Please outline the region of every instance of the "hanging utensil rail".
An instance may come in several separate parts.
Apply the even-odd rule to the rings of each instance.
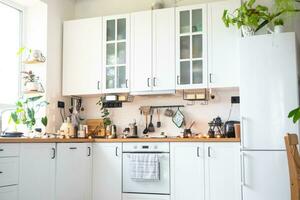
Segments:
[[[150,109],[167,108],[177,108],[186,107],[183,105],[167,105],[165,106],[150,106]]]

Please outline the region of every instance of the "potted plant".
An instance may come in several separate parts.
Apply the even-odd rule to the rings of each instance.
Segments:
[[[235,26],[235,25],[240,29],[241,27],[243,35],[244,36],[250,36],[254,35],[255,32],[258,31],[258,28],[263,21],[271,19],[271,15],[267,7],[265,6],[260,5],[254,6],[255,0],[250,0],[245,2],[238,8],[232,13],[228,13],[230,12],[228,10],[224,10],[222,19],[226,27],[228,27],[231,25]]]
[[[100,97],[99,101],[95,104],[100,106],[101,115],[102,121],[103,119],[104,128],[106,133],[104,134],[109,135],[110,133],[110,126],[112,125],[112,121],[109,116],[110,114],[109,110],[106,107],[105,109],[104,102],[104,97]]]
[[[24,97],[19,99],[16,104],[16,108],[14,112],[12,112],[9,119],[9,123],[14,123],[16,130],[18,125],[25,125],[30,133],[31,132],[32,132],[34,126],[36,125],[37,121],[36,115],[39,111],[41,107],[46,106],[49,104],[47,101],[40,101],[43,96],[33,96],[35,97],[24,98]],[[48,122],[48,118],[45,116],[40,119],[42,124],[46,127]]]
[[[274,33],[280,33],[284,32],[284,23],[283,19],[279,18],[279,19],[274,20]]]
[[[300,2],[300,0],[275,0],[275,6],[276,8],[274,13],[269,12],[269,9],[265,6],[260,5],[254,6],[256,0],[250,0],[243,3],[240,8],[236,9],[233,13],[229,14],[228,10],[224,10],[223,17],[222,17],[224,24],[228,27],[231,25],[237,25],[238,28],[241,28],[244,36],[249,36],[254,35],[258,31],[269,24],[270,22],[274,21],[274,26],[276,20],[281,16],[290,13],[300,12],[297,8],[295,3]],[[279,20],[278,22],[282,24],[283,20]],[[277,31],[281,31],[280,29]]]
[[[39,77],[37,76],[30,70],[31,71],[24,71],[20,73],[24,74],[23,78],[24,82],[25,91],[39,91]]]

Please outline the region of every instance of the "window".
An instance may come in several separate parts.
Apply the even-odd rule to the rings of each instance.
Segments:
[[[4,1],[0,0],[0,55],[0,107],[7,105],[14,105],[19,96],[20,90],[20,72],[21,66],[20,57],[16,55],[17,51],[21,47],[22,25],[22,11],[8,4]]]

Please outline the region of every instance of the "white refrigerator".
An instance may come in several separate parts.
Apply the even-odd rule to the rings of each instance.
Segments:
[[[240,51],[241,55],[241,66],[240,97],[241,118],[242,172],[242,196],[243,200],[286,200],[290,199],[289,179],[288,165],[284,142],[284,135],[287,133],[299,133],[299,128],[298,124],[293,124],[291,119],[288,119],[288,113],[299,105],[298,69],[296,41],[295,33],[281,33],[248,37],[242,38]]]

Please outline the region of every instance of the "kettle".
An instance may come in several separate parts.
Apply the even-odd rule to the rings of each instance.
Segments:
[[[235,128],[235,124],[240,124],[240,122],[238,121],[227,121],[224,125],[224,131],[225,137],[230,138],[234,138],[236,137]]]

